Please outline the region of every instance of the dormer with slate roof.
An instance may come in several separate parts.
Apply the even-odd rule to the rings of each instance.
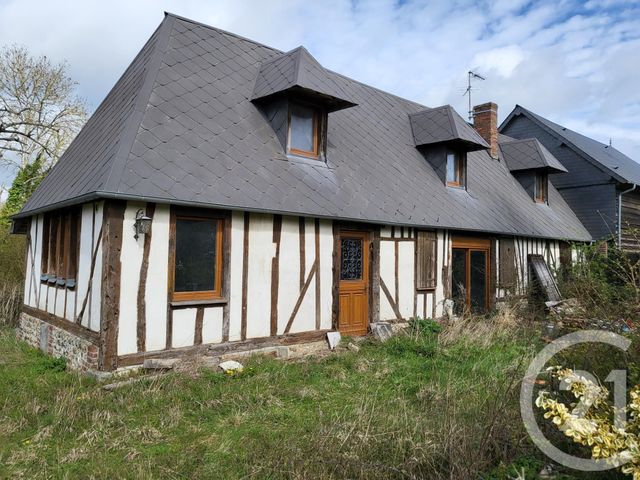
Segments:
[[[342,87],[338,76],[324,69],[303,46],[294,49],[261,63],[251,100],[261,108],[277,135],[287,154],[293,157],[301,157],[323,160],[325,155],[328,113],[352,107],[356,105]]]
[[[519,140],[500,134],[498,138],[499,152],[500,157],[505,163],[514,176],[537,203],[548,203],[548,174],[553,173],[567,173],[566,168],[536,139],[525,139]]]
[[[467,152],[481,150],[489,148],[487,142],[465,121],[460,117],[450,105],[440,107],[418,111],[409,115],[415,145],[431,165],[443,183],[450,187],[465,189],[467,182]]]

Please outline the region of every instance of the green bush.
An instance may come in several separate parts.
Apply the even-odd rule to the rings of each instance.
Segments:
[[[565,298],[577,298],[589,318],[616,320],[633,318],[640,310],[640,255],[627,252],[610,245],[607,250],[602,247],[602,243],[591,245],[582,245],[574,246],[578,251],[578,260],[574,265],[563,271],[559,278],[559,286]]]
[[[415,317],[409,320],[409,325],[413,333],[421,335],[426,335],[437,334],[442,331],[442,325],[436,321],[429,318],[423,319],[425,318]]]

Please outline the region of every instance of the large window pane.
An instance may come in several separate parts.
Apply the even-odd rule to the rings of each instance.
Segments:
[[[470,292],[471,308],[474,313],[483,313],[486,309],[486,296],[487,292],[486,287],[487,274],[486,263],[487,253],[484,251],[477,251],[471,250],[470,264],[471,272],[470,279],[471,283],[470,288]]]
[[[184,219],[178,218],[176,222],[175,284],[175,292],[184,292],[211,291],[215,290],[216,266],[216,256],[217,248],[216,241],[218,224],[217,220]]]
[[[467,270],[467,250],[455,248],[452,251],[452,294],[454,305],[454,313],[459,314],[463,313],[466,303]]]
[[[314,152],[316,151],[314,138],[315,128],[315,115],[313,110],[309,108],[293,105],[291,109],[290,142],[290,149],[308,152]]]

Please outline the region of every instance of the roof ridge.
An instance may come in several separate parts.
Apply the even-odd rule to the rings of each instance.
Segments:
[[[288,53],[260,42],[226,30],[195,20],[166,11],[164,11],[165,16],[172,17],[176,19],[197,25],[202,27],[211,29],[224,34],[243,40],[277,52],[284,53]]]
[[[141,123],[159,71],[162,63],[163,55],[169,43],[170,33],[173,29],[174,18],[167,15],[157,30],[158,37],[145,67],[145,78],[138,91],[134,107],[128,118],[124,129],[125,135],[118,148],[112,162],[111,168],[103,187],[105,191],[117,191],[125,169],[127,162]]]
[[[516,104],[516,109],[519,108],[522,114],[526,115],[537,124],[550,133],[555,137],[559,139],[573,150],[577,152],[596,168],[606,174],[611,176],[619,182],[624,183],[629,182],[617,172],[611,168],[594,158],[583,149],[579,147],[572,141],[550,126],[547,122],[552,123],[565,130],[568,130],[567,128],[543,117],[528,109],[520,105]],[[582,137],[589,138],[572,130],[570,130],[572,132],[582,136]],[[507,120],[511,119],[511,113],[504,123],[506,125]]]

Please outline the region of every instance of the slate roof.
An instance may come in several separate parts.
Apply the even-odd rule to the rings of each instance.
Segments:
[[[356,105],[348,99],[349,95],[331,73],[324,69],[317,61],[304,47],[301,46],[295,49],[277,56],[261,63],[253,92],[252,100],[262,99],[283,92],[300,90],[315,96],[325,97],[333,111]]]
[[[499,150],[510,171],[517,171],[535,169],[541,169],[549,171],[552,173],[565,172],[569,171],[536,139],[514,139],[503,135],[499,135]]]
[[[590,236],[557,191],[550,186],[549,206],[535,204],[502,162],[492,159],[485,150],[468,153],[468,190],[447,188],[416,146],[409,115],[424,111],[427,107],[381,91],[325,69],[328,76],[357,106],[328,114],[326,162],[289,159],[271,126],[251,99],[261,66],[283,52],[220,30],[169,13],[66,152],[25,205],[19,217],[99,198],[131,199],[185,205],[363,221],[382,224],[431,227],[587,241]]]
[[[476,130],[472,127],[449,105],[423,110],[410,115],[411,126],[416,146],[421,146],[447,142],[452,142],[465,144],[469,150],[477,150],[489,148],[487,142],[480,136]]]
[[[563,142],[592,164],[608,173],[619,182],[640,184],[640,164],[613,147],[602,143],[553,122],[517,104],[514,109],[501,125],[499,130],[503,129],[513,117],[522,114]]]

